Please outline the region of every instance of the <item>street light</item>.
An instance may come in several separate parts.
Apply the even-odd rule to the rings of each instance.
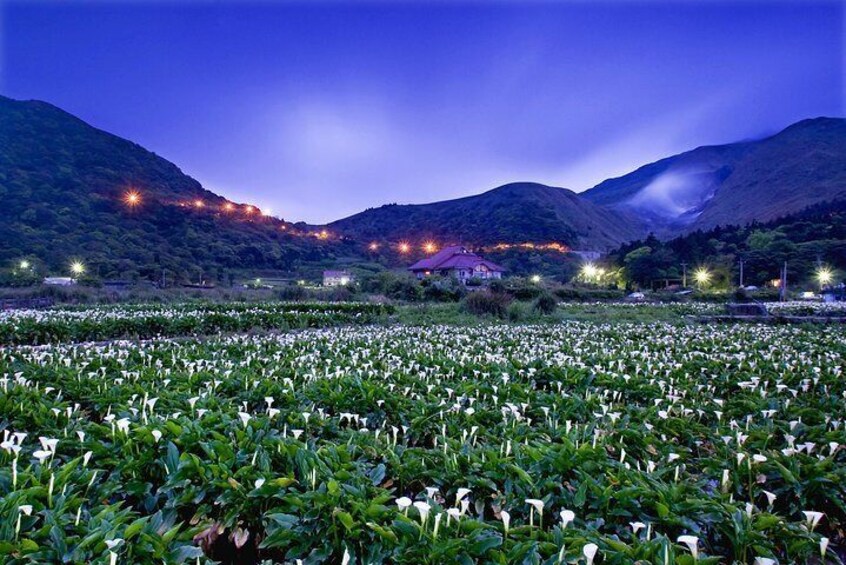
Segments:
[[[70,270],[75,275],[79,275],[84,274],[86,269],[84,264],[79,261],[75,261],[71,263]]]
[[[709,282],[711,278],[711,274],[708,269],[704,267],[699,267],[694,273],[694,279],[697,283],[700,288],[701,288]]]
[[[31,267],[31,263],[27,260],[21,260],[19,264],[20,269],[23,270],[27,270]]]
[[[437,249],[437,247],[435,243],[431,241],[428,241],[423,244],[423,248],[426,253],[434,253]]]
[[[598,275],[598,270],[596,266],[591,263],[586,263],[582,268],[582,273],[584,277],[589,280],[593,279]]]
[[[409,244],[405,242],[401,242],[398,246],[398,248],[399,252],[404,254],[409,252],[410,248]]]
[[[540,283],[541,279],[541,276],[536,274],[531,276],[530,281],[535,284],[536,284]]]
[[[833,278],[833,272],[827,267],[821,267],[817,270],[816,277],[820,285],[821,289],[832,282]]]

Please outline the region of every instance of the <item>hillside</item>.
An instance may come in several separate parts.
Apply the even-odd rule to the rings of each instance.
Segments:
[[[605,181],[581,195],[588,200],[611,209],[635,214],[642,218],[647,229],[666,236],[722,225],[771,220],[846,195],[846,119],[818,118],[796,123],[775,135],[758,141],[703,147],[646,165],[627,175]]]
[[[440,244],[463,244],[487,246],[503,243],[561,243],[573,249],[586,250],[604,250],[637,236],[641,233],[635,226],[636,222],[625,214],[604,209],[580,197],[572,191],[533,183],[511,183],[475,196],[427,204],[405,205],[388,205],[366,211],[329,224],[329,228],[358,239],[416,240],[421,241],[430,239]]]
[[[66,273],[72,259],[82,260],[92,273],[104,278],[158,278],[165,268],[170,279],[225,281],[234,270],[252,268],[292,269],[304,260],[317,260],[328,255],[328,246],[311,239],[288,235],[282,222],[243,212],[248,208],[232,203],[233,212],[224,212],[225,199],[206,190],[175,165],[136,144],[100,130],[45,102],[17,101],[0,96],[0,207],[4,211],[0,228],[0,263],[4,266],[25,257],[52,274]],[[128,191],[137,192],[141,201],[132,207],[125,200]]]

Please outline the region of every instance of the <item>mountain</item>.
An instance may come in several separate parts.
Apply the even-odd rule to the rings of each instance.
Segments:
[[[605,209],[586,200],[570,190],[533,183],[524,182],[504,185],[475,196],[426,204],[406,205],[391,204],[365,211],[329,224],[330,229],[360,240],[417,241],[431,240],[443,245],[456,244],[490,246],[500,243],[560,243],[577,250],[604,250],[641,235],[636,221],[626,213]]]
[[[612,210],[633,214],[641,218],[644,228],[666,236],[724,225],[740,225],[755,221],[766,221],[797,212],[814,205],[846,196],[846,120],[835,118],[815,118],[801,121],[772,136],[762,140],[699,148],[646,165],[622,177],[607,180],[580,195],[584,198]]]
[[[0,264],[4,267],[25,257],[52,274],[66,273],[71,260],[79,260],[103,278],[158,278],[165,269],[170,280],[224,280],[235,270],[250,268],[294,269],[301,261],[318,260],[329,255],[327,244],[287,233],[288,224],[248,212],[247,207],[231,203],[231,212],[225,199],[209,191],[170,162],[136,144],[93,127],[56,107],[40,101],[18,101],[0,96],[0,208],[3,212],[0,222]],[[131,191],[137,192],[139,200],[133,207],[126,202],[126,195]]]
[[[48,103],[0,99],[0,268],[13,266],[25,258],[42,272],[66,273],[71,260],[82,260],[99,278],[158,279],[165,270],[170,281],[227,281],[254,269],[303,273],[341,262],[346,265],[378,262],[390,266],[402,266],[426,251],[420,245],[429,239],[437,245],[462,244],[482,248],[486,254],[500,254],[512,273],[535,271],[542,255],[519,244],[559,244],[574,250],[609,250],[653,232],[664,238],[721,225],[771,220],[846,196],[846,119],[822,118],[802,121],[767,139],[699,148],[646,165],[627,175],[606,181],[584,193],[528,182],[508,184],[475,196],[420,205],[385,205],[328,224],[326,237],[310,237],[319,227],[267,218],[246,204],[233,203],[209,191],[170,162],[136,144],[96,128]],[[410,243],[412,253],[402,253],[397,243]],[[140,200],[131,204],[125,196],[136,192]],[[380,244],[376,251],[367,248],[371,240]]]

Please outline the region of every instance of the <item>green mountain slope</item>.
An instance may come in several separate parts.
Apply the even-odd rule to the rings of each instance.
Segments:
[[[31,258],[53,274],[66,273],[71,259],[82,260],[93,273],[105,278],[158,278],[164,268],[174,280],[225,280],[233,270],[259,268],[288,270],[302,262],[319,260],[328,254],[330,245],[288,234],[288,225],[253,213],[246,215],[244,206],[236,206],[233,212],[222,211],[227,200],[204,189],[197,181],[181,172],[177,166],[133,143],[100,130],[47,103],[0,98],[0,208],[3,212],[0,224],[0,263],[4,266],[23,257]],[[124,201],[128,191],[137,191],[142,201],[132,208]],[[197,199],[204,203],[201,209],[192,205]]]

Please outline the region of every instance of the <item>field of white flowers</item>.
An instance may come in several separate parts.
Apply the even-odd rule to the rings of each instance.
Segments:
[[[129,338],[173,337],[256,330],[279,330],[372,322],[381,316],[392,312],[393,308],[387,305],[358,303],[284,302],[261,303],[207,303],[168,305],[131,305],[39,310],[16,310],[0,311],[0,345],[11,345],[90,341]]]
[[[571,322],[566,324],[405,327],[344,327],[275,335],[218,337],[207,340],[7,347],[0,352],[0,560],[4,563],[412,563],[416,564],[487,563],[840,563],[846,522],[846,386],[843,379],[846,336],[840,327],[729,325],[720,326]]]

